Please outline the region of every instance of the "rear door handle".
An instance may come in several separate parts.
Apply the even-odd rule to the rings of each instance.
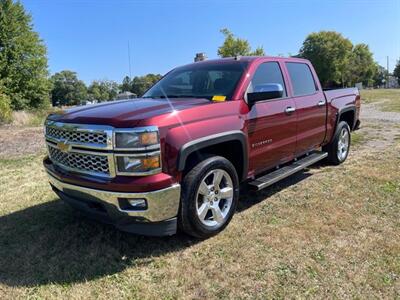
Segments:
[[[317,106],[324,106],[326,103],[326,101],[324,100],[322,100],[318,102]]]
[[[291,114],[291,113],[295,112],[296,109],[294,107],[288,106],[290,107],[286,107],[285,112],[287,114]]]

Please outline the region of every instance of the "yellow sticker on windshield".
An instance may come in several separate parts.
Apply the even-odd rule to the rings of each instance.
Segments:
[[[212,100],[215,101],[225,101],[226,97],[227,96],[216,95],[214,96],[213,96]]]

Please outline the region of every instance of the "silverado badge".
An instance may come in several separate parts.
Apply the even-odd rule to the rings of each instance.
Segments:
[[[61,152],[66,153],[70,151],[71,149],[71,145],[66,141],[60,141],[62,142],[58,142],[57,145],[58,148]]]

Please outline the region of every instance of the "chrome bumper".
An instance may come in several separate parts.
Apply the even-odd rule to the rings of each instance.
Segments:
[[[181,188],[179,184],[175,184],[165,189],[141,193],[136,193],[116,192],[93,189],[65,183],[59,180],[48,173],[50,184],[58,190],[68,196],[77,199],[86,199],[88,200],[102,203],[109,207],[113,208],[108,213],[112,219],[118,219],[118,217],[136,217],[141,220],[149,222],[159,222],[176,217],[178,213],[180,198],[180,192]],[[119,205],[119,199],[123,198],[127,199],[136,198],[147,199],[147,210],[130,210],[122,209]]]

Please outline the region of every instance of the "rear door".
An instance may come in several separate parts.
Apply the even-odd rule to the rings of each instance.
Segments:
[[[282,65],[276,61],[266,61],[259,64],[247,89],[246,94],[257,90],[257,86],[265,84],[281,84],[284,92],[281,98],[272,99],[256,102],[251,108],[248,114],[247,124],[250,147],[250,161],[249,169],[253,170],[257,173],[266,170],[289,160],[293,159],[296,145],[296,114],[294,101],[288,97],[287,90],[287,85],[282,72]]]
[[[326,102],[325,97],[309,65],[304,62],[291,62],[287,61],[285,63],[288,75],[289,75],[291,86],[291,90],[295,104],[297,116],[297,138],[296,155],[301,155],[319,146],[324,140],[326,128]]]

